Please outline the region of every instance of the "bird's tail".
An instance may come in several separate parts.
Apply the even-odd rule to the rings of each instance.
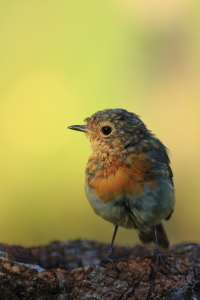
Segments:
[[[156,225],[157,236],[158,240],[159,247],[160,246],[165,249],[167,249],[169,246],[169,241],[163,225],[162,223],[158,225]],[[140,239],[142,243],[146,244],[152,242],[156,243],[155,242],[153,231],[153,230],[148,232],[142,231],[141,230],[138,234],[139,238]]]

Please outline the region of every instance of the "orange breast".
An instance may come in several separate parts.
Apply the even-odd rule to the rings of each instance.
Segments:
[[[151,167],[151,163],[145,154],[140,155],[128,157],[124,163],[118,164],[117,161],[112,162],[109,166],[105,168],[98,172],[94,178],[90,180],[90,185],[94,193],[101,198],[101,200],[105,202],[110,201],[122,194],[138,195],[143,193],[143,187],[145,182],[149,182],[150,185],[155,184],[154,179],[149,176],[147,172]]]

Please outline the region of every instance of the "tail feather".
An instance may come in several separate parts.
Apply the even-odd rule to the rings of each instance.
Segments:
[[[157,236],[158,240],[159,247],[160,246],[165,249],[167,249],[169,246],[169,241],[163,225],[162,223],[158,225],[156,225]],[[153,230],[149,232],[140,231],[138,234],[139,238],[141,241],[141,242],[145,244],[153,242],[155,243],[153,232]]]

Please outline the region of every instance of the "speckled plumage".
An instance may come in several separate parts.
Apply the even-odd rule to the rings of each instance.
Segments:
[[[97,214],[106,220],[116,225],[126,228],[134,228],[138,230],[140,239],[144,242],[149,242],[153,240],[153,236],[151,232],[152,227],[157,225],[158,237],[159,244],[164,247],[168,247],[168,241],[163,226],[159,224],[170,216],[173,210],[174,202],[174,190],[172,178],[173,175],[170,166],[170,161],[165,146],[147,129],[145,125],[137,115],[122,109],[107,109],[102,111],[98,111],[89,118],[85,119],[86,124],[81,126],[71,126],[68,128],[77,130],[84,131],[89,138],[92,146],[93,151],[87,163],[86,170],[85,189],[87,197],[95,212]],[[111,133],[107,135],[104,134],[102,128],[111,128]]]

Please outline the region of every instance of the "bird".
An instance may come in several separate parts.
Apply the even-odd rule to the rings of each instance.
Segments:
[[[111,259],[114,241],[119,226],[128,229],[136,229],[140,240],[144,244],[152,242],[156,244],[156,268],[161,257],[160,252],[160,247],[165,249],[169,247],[169,241],[162,222],[165,220],[169,220],[172,214],[175,202],[175,197],[173,179],[173,174],[170,165],[168,150],[163,144],[146,126],[137,114],[128,111],[124,109],[117,108],[98,111],[91,116],[85,119],[85,124],[69,126],[68,128],[77,131],[84,132],[89,139],[93,150],[86,165],[85,178],[85,193],[93,209],[96,214],[114,225],[114,230],[107,257]]]

